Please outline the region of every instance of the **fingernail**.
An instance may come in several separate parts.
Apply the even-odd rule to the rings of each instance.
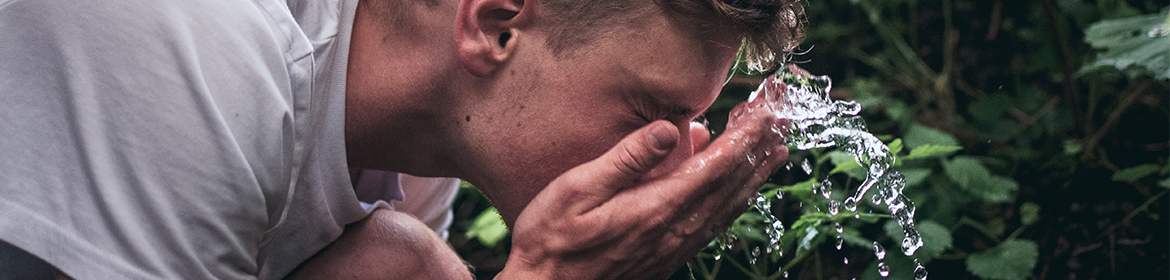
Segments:
[[[665,150],[671,148],[675,141],[671,141],[671,136],[673,136],[668,125],[666,125],[659,123],[654,123],[649,132],[647,137],[651,144],[653,148],[660,150]]]

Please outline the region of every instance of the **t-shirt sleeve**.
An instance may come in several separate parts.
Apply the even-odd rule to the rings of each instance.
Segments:
[[[255,254],[273,213],[279,213],[287,196],[287,151],[291,150],[291,89],[284,41],[253,1],[146,1],[0,0],[0,214],[0,238],[41,258],[70,275],[96,279],[253,279],[258,271]]]

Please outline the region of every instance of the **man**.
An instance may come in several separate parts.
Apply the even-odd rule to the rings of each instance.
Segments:
[[[102,279],[210,278],[245,279],[370,277],[375,278],[468,278],[456,255],[416,219],[380,206],[367,210],[357,203],[348,169],[358,168],[467,179],[492,199],[514,234],[511,258],[500,279],[661,277],[681,265],[741,212],[759,184],[785,160],[787,152],[770,128],[780,124],[756,103],[741,105],[725,135],[709,143],[705,130],[689,122],[713,102],[744,37],[762,59],[791,49],[799,35],[799,5],[769,1],[558,1],[554,0],[318,1],[122,1],[0,0],[0,119],[0,213],[0,239],[11,248],[0,253],[0,270],[25,261],[43,261],[57,276]]]

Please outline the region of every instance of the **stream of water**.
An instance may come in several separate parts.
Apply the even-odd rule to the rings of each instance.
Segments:
[[[788,127],[778,126],[773,128],[775,133],[786,134],[786,144],[801,150],[834,147],[853,156],[854,160],[867,172],[865,179],[852,195],[839,202],[831,198],[832,184],[827,178],[813,188],[814,193],[819,193],[829,200],[827,213],[835,217],[842,211],[849,211],[859,218],[858,205],[866,194],[874,190],[870,201],[877,206],[884,206],[902,228],[901,252],[907,256],[911,256],[924,244],[914,225],[915,206],[902,192],[906,180],[903,175],[891,169],[895,160],[885,144],[867,131],[864,120],[857,116],[861,109],[860,105],[853,101],[830,100],[829,95],[832,85],[831,79],[826,76],[813,76],[796,67],[785,67],[768,77],[752,95],[749,99],[764,98],[777,118],[789,120]],[[772,213],[768,199],[761,195],[755,202],[755,209],[765,217],[765,232],[771,243],[765,247],[765,253],[781,252],[780,239],[784,231],[782,223]],[[889,275],[890,268],[885,262],[885,249],[877,242],[873,242],[873,249],[878,261],[878,274],[884,277]],[[926,280],[927,270],[915,259],[915,279]],[[839,223],[835,223],[837,249],[841,250],[843,229]],[[752,257],[759,258],[768,256],[759,252],[759,248],[752,248]],[[812,170],[806,160],[800,165],[807,173]],[[778,191],[776,200],[782,198]],[[807,236],[816,236],[815,231]],[[728,246],[733,244],[723,240]]]

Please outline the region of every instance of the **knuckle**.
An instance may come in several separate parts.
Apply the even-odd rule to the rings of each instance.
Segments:
[[[630,147],[633,145],[622,145],[617,153],[616,158],[613,162],[615,168],[623,174],[632,176],[640,174],[650,169],[650,164],[648,159],[640,153],[639,148],[635,147]]]

